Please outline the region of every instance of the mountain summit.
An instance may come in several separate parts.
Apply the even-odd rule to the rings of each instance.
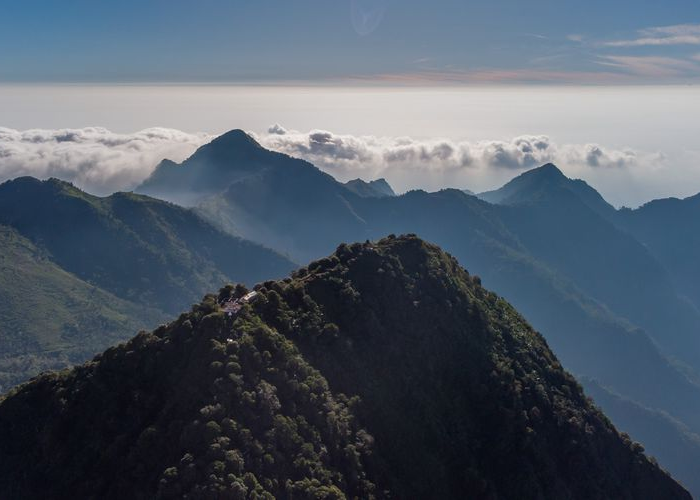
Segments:
[[[397,195],[386,180],[387,179],[382,178],[367,182],[358,178],[348,181],[344,185],[349,189],[361,197],[390,197]]]
[[[188,158],[180,164],[164,159],[156,168],[149,178],[136,188],[136,192],[146,194],[176,202],[183,205],[195,205],[206,197],[223,191],[232,183],[253,175],[259,175],[271,169],[275,170],[286,167],[288,163],[303,163],[314,169],[315,167],[302,160],[292,159],[286,155],[265,149],[250,135],[239,129],[234,129],[216,138],[199,148]]]
[[[572,376],[565,372],[544,341],[504,300],[486,290],[449,255],[413,236],[342,246],[332,255],[309,265],[283,281],[269,281],[256,287],[257,295],[231,318],[219,305],[247,293],[243,287],[226,287],[153,333],[143,333],[72,371],[42,376],[10,393],[0,404],[0,495],[4,498],[406,498],[545,498],[690,499],[688,494],[594,408]]]
[[[515,178],[497,190],[485,192],[477,195],[482,199],[491,203],[503,205],[512,205],[535,202],[558,196],[574,196],[600,215],[608,215],[615,210],[610,204],[605,201],[601,195],[584,181],[579,179],[570,179],[564,175],[562,171],[551,162],[542,166],[528,171]]]

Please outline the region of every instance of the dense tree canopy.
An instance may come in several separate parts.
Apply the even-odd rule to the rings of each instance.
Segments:
[[[542,338],[503,299],[486,290],[449,255],[415,237],[407,236],[373,243],[341,245],[333,255],[309,265],[284,281],[269,281],[257,287],[258,296],[233,317],[224,314],[219,304],[246,291],[243,286],[222,288],[170,324],[106,351],[92,362],[70,371],[40,377],[14,391],[0,403],[0,497],[39,498],[372,498],[690,498],[684,490],[644,455],[642,448],[619,433],[588,400],[575,380],[565,372]]]

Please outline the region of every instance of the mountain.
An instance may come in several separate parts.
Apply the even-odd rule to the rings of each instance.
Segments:
[[[44,181],[26,177],[0,184],[0,298],[0,388],[4,390],[45,368],[63,367],[70,363],[81,362],[115,342],[128,338],[141,328],[152,328],[163,318],[188,306],[208,290],[234,279],[248,283],[285,275],[296,266],[285,257],[261,246],[224,233],[191,211],[159,200],[129,193],[118,193],[106,198],[98,198],[56,179]]]
[[[85,365],[63,373],[45,375],[11,392],[0,405],[0,496],[14,498],[244,498],[337,498],[350,497],[445,498],[690,498],[689,494],[643,454],[641,447],[619,433],[590,402],[572,376],[565,372],[543,340],[506,301],[486,290],[449,255],[413,236],[340,246],[334,254],[296,272],[291,278],[257,286],[258,297],[229,319],[217,304],[247,291],[243,287],[222,289],[170,324],[111,349]]]
[[[180,164],[164,159],[154,171],[135,191],[139,193],[176,202],[185,206],[194,206],[207,196],[220,192],[233,182],[271,170],[276,171],[286,169],[293,163],[311,165],[304,161],[292,158],[286,155],[264,149],[257,141],[241,130],[234,129],[216,138],[205,146],[198,149],[195,153]]]
[[[635,210],[625,209],[619,211],[616,222],[646,246],[651,253],[658,259],[668,272],[680,292],[692,302],[696,308],[700,309],[700,262],[697,257],[700,253],[700,194],[682,200],[673,198],[652,201]]]
[[[259,173],[234,181],[222,192],[203,200],[198,211],[218,225],[246,238],[289,253],[298,262],[328,253],[338,241],[373,239],[389,233],[415,232],[447,249],[462,260],[468,260],[485,281],[509,299],[545,332],[568,366],[574,370],[603,380],[624,393],[637,386],[635,392],[650,395],[644,402],[653,406],[670,404],[685,417],[700,418],[700,392],[660,356],[651,354],[656,349],[642,333],[631,334],[630,322],[647,326],[649,315],[658,310],[673,313],[673,300],[667,307],[662,285],[640,305],[634,303],[649,287],[638,286],[634,280],[627,289],[621,290],[618,262],[623,264],[624,273],[664,285],[663,272],[643,248],[570,194],[578,189],[593,199],[592,188],[583,188],[575,181],[572,186],[555,166],[547,166],[536,170],[529,178],[543,178],[558,203],[561,192],[588,224],[572,242],[558,236],[568,220],[566,210],[551,228],[545,223],[538,231],[536,219],[549,208],[534,203],[535,221],[527,225],[534,237],[528,239],[514,218],[521,209],[520,205],[509,212],[455,190],[436,192],[412,191],[401,196],[378,198],[363,198],[346,191],[345,186],[306,162],[289,159],[287,166],[265,167]],[[640,386],[640,377],[622,382],[628,375],[619,372],[619,356],[609,356],[611,343],[624,356],[629,372],[645,379],[653,372],[655,377],[687,388],[682,392],[697,394],[686,399],[692,409],[680,409],[663,390],[652,390],[655,384]],[[601,231],[619,247],[617,260],[609,260],[604,239],[600,239],[593,258],[578,270],[576,266],[587,258],[576,246],[593,230]],[[621,320],[606,310],[608,299],[616,308],[615,312],[629,321]],[[203,146],[194,156],[216,156],[206,152],[213,144]],[[664,327],[669,315],[659,315],[654,325]],[[264,164],[273,165],[281,156],[269,151],[270,159]],[[580,332],[562,328],[564,324],[581,325]],[[572,332],[564,338],[557,338],[555,332]],[[697,348],[676,350],[693,355]],[[529,240],[544,241],[538,248]],[[223,164],[211,169],[223,170]]]
[[[521,175],[496,192],[502,195],[501,219],[530,253],[553,269],[567,276],[587,294],[609,307],[615,314],[643,327],[665,351],[700,370],[700,311],[688,303],[679,293],[671,277],[662,264],[649,250],[646,245],[616,224],[617,214],[595,191],[582,181],[569,180],[555,166],[547,165]],[[678,241],[672,248],[693,248],[685,242]]]
[[[256,147],[258,161],[255,172],[240,176],[217,192],[202,198],[196,210],[221,228],[289,255],[298,263],[328,254],[341,241],[363,241],[394,233],[414,233],[441,246],[463,262],[469,262],[471,270],[518,309],[544,336],[565,367],[576,374],[599,380],[604,386],[649,409],[664,411],[699,434],[700,430],[700,386],[696,372],[676,361],[681,359],[698,370],[700,355],[697,342],[700,321],[687,302],[674,290],[674,283],[658,259],[613,219],[617,212],[587,183],[568,179],[552,164],[517,177],[497,199],[510,204],[493,204],[452,188],[432,193],[417,190],[393,197],[361,197],[309,163]],[[207,169],[244,171],[246,166],[223,162]],[[218,156],[207,152],[212,145],[204,145],[194,156]],[[200,173],[207,170],[185,162],[179,168],[197,168]]]
[[[363,197],[375,197],[396,196],[396,194],[386,180],[382,178],[368,182],[358,178],[347,182],[344,185],[356,194]]]
[[[563,190],[574,195],[595,212],[604,216],[615,211],[614,207],[605,201],[600,194],[583,180],[573,180],[568,178],[554,165],[550,163],[521,174],[497,190],[480,193],[478,197],[493,204],[506,205],[513,205],[527,203],[547,198],[558,191]]]
[[[281,168],[265,168],[255,175],[250,175],[233,182],[220,193],[203,200],[197,209],[200,214],[217,225],[232,233],[286,253],[297,262],[304,262],[331,252],[340,241],[362,239],[366,232],[367,222],[356,210],[362,203],[385,198],[366,198],[359,196],[331,177],[307,162],[291,159]],[[275,159],[278,153],[271,153]]]
[[[172,204],[144,196],[127,193],[117,193],[103,199],[81,191],[70,184],[54,179],[46,181],[26,177],[0,184],[0,223],[9,225],[47,251],[54,262],[70,272],[122,298],[173,313],[187,306],[205,291],[232,279],[247,283],[283,275],[295,267],[289,260],[270,250],[219,230],[191,211]]]
[[[12,386],[43,370],[62,368],[69,364],[80,363],[112,344],[128,338],[145,325],[153,325],[166,317],[162,312],[121,299],[80,279],[51,262],[45,252],[11,228],[0,225],[0,347],[0,393],[4,393]]]

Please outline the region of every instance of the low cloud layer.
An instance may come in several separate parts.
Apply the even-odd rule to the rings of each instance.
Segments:
[[[605,171],[638,172],[640,167],[656,167],[664,162],[663,156],[626,149],[613,149],[595,144],[558,144],[546,135],[526,135],[507,140],[473,141],[458,141],[447,139],[415,139],[408,137],[357,136],[318,130],[303,132],[286,129],[280,125],[273,125],[266,133],[255,136],[263,146],[308,160],[343,182],[358,177],[370,180],[384,176],[398,192],[419,188],[431,190],[447,187],[466,188],[476,191],[490,189],[508,180],[524,170],[550,162],[557,163],[568,175],[596,179]],[[55,177],[70,181],[89,192],[102,195],[121,190],[130,190],[149,175],[162,158],[182,161],[198,147],[212,139],[214,135],[189,133],[165,128],[152,128],[129,134],[118,134],[103,128],[96,128],[19,131],[0,127],[0,181],[26,175],[42,178]]]
[[[277,124],[269,128],[268,133],[258,136],[258,140],[266,147],[308,160],[341,180],[348,180],[359,176],[367,179],[386,177],[398,191],[415,188],[435,189],[448,186],[486,189],[494,180],[507,179],[524,170],[551,162],[569,171],[579,171],[583,169],[621,169],[638,165],[656,165],[664,161],[663,155],[638,152],[630,149],[610,149],[597,144],[557,144],[550,137],[543,135],[520,136],[507,141],[457,141],[445,139],[416,140],[408,137],[393,138],[336,134],[321,130],[306,132],[287,130]]]
[[[51,130],[39,129],[20,131],[0,127],[0,181],[26,175],[42,178],[55,177],[72,182],[83,189],[96,194],[108,194],[118,190],[131,189],[148,176],[159,161],[165,157],[180,161],[193,152],[198,147],[212,138],[205,134],[191,134],[167,128],[151,128],[128,134],[119,134],[100,127],[92,127],[77,129],[59,129]]]

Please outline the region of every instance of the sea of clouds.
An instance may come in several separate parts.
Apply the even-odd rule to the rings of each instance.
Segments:
[[[416,188],[432,190],[447,187],[467,188],[478,190],[492,187],[524,170],[550,162],[557,164],[566,172],[579,173],[583,170],[624,169],[640,165],[653,166],[664,162],[664,155],[625,149],[610,149],[597,144],[558,144],[546,135],[525,135],[508,140],[460,141],[439,138],[427,139],[347,135],[323,130],[297,131],[274,125],[263,134],[252,134],[264,147],[305,159],[342,181],[359,177],[369,180],[384,176],[398,192]],[[75,129],[37,129],[21,131],[0,127],[0,181],[27,175],[43,178],[54,177],[69,181],[90,192],[101,195],[133,188],[146,178],[163,158],[181,161],[215,136],[205,133],[190,133],[167,128],[151,128],[133,133],[116,133],[101,127]]]
[[[187,157],[198,147],[211,140],[212,136],[205,134],[192,134],[166,128],[151,128],[128,134],[118,134],[101,127],[89,127],[77,129],[36,129],[21,131],[0,127],[0,181],[22,176],[33,176],[43,179],[53,177],[72,182],[77,186],[92,193],[103,195],[122,190],[132,189],[148,176],[160,160],[166,157],[178,161]]]

